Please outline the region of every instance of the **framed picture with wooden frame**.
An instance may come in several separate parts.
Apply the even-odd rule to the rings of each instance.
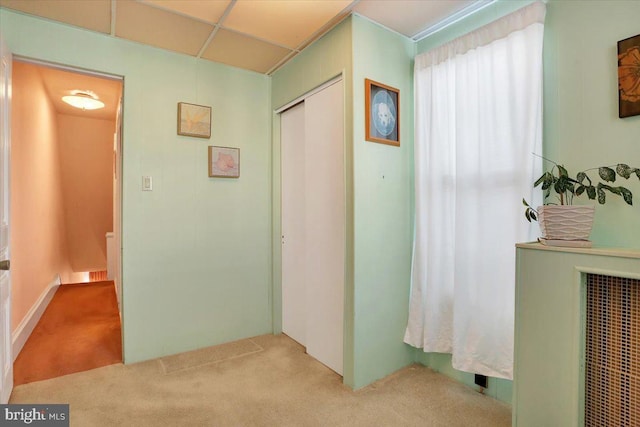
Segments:
[[[365,79],[365,139],[368,141],[396,146],[400,146],[400,95],[398,89],[373,81],[369,79]]]
[[[232,178],[239,178],[240,174],[240,148],[209,146],[208,149],[208,165],[209,177]]]
[[[181,102],[178,105],[177,134],[179,135],[203,138],[211,138],[211,107]]]
[[[640,34],[617,42],[618,62],[618,80],[619,116],[621,118],[640,115]]]

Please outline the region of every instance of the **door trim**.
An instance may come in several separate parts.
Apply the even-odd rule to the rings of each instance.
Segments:
[[[0,229],[0,234],[1,260],[10,260],[11,253],[10,246],[10,203],[11,127],[12,64],[12,54],[0,32],[0,92],[0,152],[0,175]],[[8,403],[13,387],[13,359],[11,337],[11,308],[12,303],[11,290],[11,271],[0,271],[0,404]]]
[[[117,156],[115,159],[118,172],[116,183],[119,193],[119,228],[112,230],[117,236],[116,240],[121,246],[116,248],[117,256],[118,254],[116,266],[117,276],[120,282],[117,285],[121,291],[124,286],[122,270],[122,234],[124,218],[123,217],[123,165],[124,129],[124,100],[126,87],[125,82],[125,76],[48,61],[21,55],[13,55],[11,60],[20,62],[70,72],[77,74],[84,75],[106,79],[120,81],[122,88],[118,112],[120,119],[116,124],[120,136]],[[123,299],[120,293],[119,309],[121,322],[122,356],[124,363],[124,326]],[[12,334],[12,341],[15,343],[18,339],[17,334]],[[17,354],[12,357],[17,357]]]
[[[307,92],[284,105],[275,110],[275,114],[280,114],[290,108],[305,100],[307,98],[342,80],[343,80],[343,75],[342,73],[329,80],[317,87]]]
[[[13,60],[16,61],[41,66],[74,73],[113,80],[119,80],[123,82],[123,94],[124,92],[124,76],[120,75],[114,74],[73,66],[38,59],[21,55],[13,55]]]

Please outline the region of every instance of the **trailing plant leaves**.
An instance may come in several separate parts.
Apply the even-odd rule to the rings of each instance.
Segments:
[[[563,184],[561,180],[559,180],[554,184],[554,188],[555,192],[559,194],[564,193],[565,189],[564,190]]]
[[[557,180],[554,185],[554,189],[558,194],[563,193],[568,191],[572,193],[574,193],[574,187],[573,180],[567,176],[562,176],[557,179]]]
[[[622,195],[621,188],[624,188],[622,187],[611,187],[606,185],[602,185],[602,188],[607,190],[614,194],[618,195]]]
[[[549,160],[554,166],[535,181],[534,187],[542,186],[545,204],[553,204],[555,200],[548,200],[552,191],[557,194],[557,204],[571,204],[574,196],[578,197],[585,194],[591,200],[597,200],[599,204],[606,204],[607,192],[622,197],[625,203],[632,205],[632,192],[627,188],[620,186],[612,186],[607,184],[615,182],[618,176],[627,179],[635,175],[640,181],[640,168],[630,166],[624,163],[619,163],[614,166],[604,166],[579,172],[572,178],[565,167]],[[526,208],[525,216],[530,222],[538,219],[538,214],[523,198],[522,203]],[[592,180],[588,173],[596,169],[598,170],[598,179]]]
[[[545,172],[541,177],[536,180],[534,184],[534,188],[541,184],[541,183],[546,182],[547,178],[548,172]]]
[[[576,180],[580,183],[582,183],[585,179],[589,180],[589,183],[591,183],[591,182],[585,172],[579,172],[576,177]]]
[[[543,184],[541,189],[545,190],[549,189],[551,185],[555,183],[556,179],[550,172],[546,172],[535,182],[534,187],[536,187],[541,183]]]
[[[616,178],[616,174],[614,170],[608,167],[600,167],[599,170],[599,175],[604,181],[611,182],[615,182]]]
[[[526,202],[523,198],[523,204],[524,204],[528,207],[525,211],[525,216],[528,221],[531,222],[532,220],[537,221],[537,212],[526,203]]]
[[[599,185],[597,189],[597,199],[599,204],[604,204],[606,200],[606,195],[603,189],[600,185]]]
[[[618,164],[616,168],[616,170],[617,174],[625,178],[626,179],[630,178],[631,174],[634,170],[632,168],[625,164]]]
[[[605,184],[599,183],[597,188],[598,202],[603,205],[605,201],[605,194],[604,190],[607,190],[613,194],[621,196],[627,204],[632,205],[632,192],[626,188],[621,186],[616,187],[612,187]]]

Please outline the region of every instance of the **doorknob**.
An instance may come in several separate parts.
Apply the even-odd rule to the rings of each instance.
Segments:
[[[0,270],[9,270],[10,268],[10,261],[8,260],[2,260],[4,261],[0,261]]]

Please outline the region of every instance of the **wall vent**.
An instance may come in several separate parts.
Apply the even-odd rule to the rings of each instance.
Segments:
[[[606,426],[640,426],[640,280],[591,274],[587,274],[586,300],[585,385],[585,427]]]

